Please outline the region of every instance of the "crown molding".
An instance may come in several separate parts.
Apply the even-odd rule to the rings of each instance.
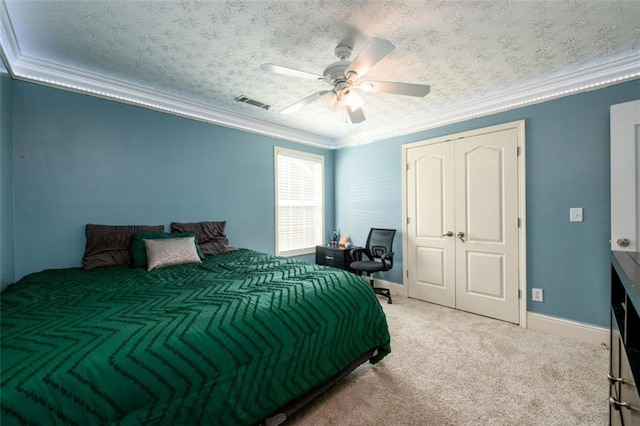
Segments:
[[[553,78],[529,84],[516,89],[490,95],[449,107],[430,115],[428,119],[403,123],[341,138],[334,139],[256,119],[190,100],[72,68],[22,55],[4,2],[0,2],[0,55],[10,75],[16,79],[143,107],[171,114],[274,138],[327,149],[334,149],[364,144],[407,135],[450,124],[501,112],[607,86],[640,77],[640,53],[592,66],[580,68]]]
[[[227,111],[187,99],[166,94],[135,85],[37,59],[21,56],[10,66],[14,78],[21,80],[94,96],[151,109],[171,114],[248,132],[323,148],[333,148],[333,140],[328,138],[270,123]]]
[[[596,65],[575,70],[552,78],[522,86],[516,89],[494,94],[447,108],[432,115],[427,119],[401,125],[337,139],[334,146],[340,148],[370,143],[378,141],[411,134],[426,130],[530,105],[562,97],[593,90],[630,80],[640,78],[640,54],[635,54]]]
[[[12,25],[8,15],[4,1],[2,1],[0,5],[0,58],[10,75],[11,73],[11,65],[15,60],[15,52],[19,52],[17,41],[14,34]]]

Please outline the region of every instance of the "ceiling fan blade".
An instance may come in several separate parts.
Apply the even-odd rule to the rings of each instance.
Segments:
[[[376,38],[371,39],[349,66],[345,72],[345,74],[351,81],[355,81],[360,78],[381,60],[392,52],[396,47],[389,41],[383,38]],[[356,75],[349,75],[353,73]]]
[[[281,114],[290,114],[315,101],[319,99],[324,95],[333,91],[319,91],[299,101],[280,111]]]
[[[362,108],[358,108],[354,110],[349,106],[345,104],[345,109],[349,115],[350,119],[353,124],[357,124],[362,122],[366,119],[364,114]]]
[[[290,76],[322,81],[326,80],[326,77],[308,72],[285,67],[269,63],[260,65],[260,67],[263,71]]]
[[[392,94],[422,97],[426,96],[430,91],[430,86],[421,84],[404,83],[396,82],[372,81],[366,81],[355,87],[367,92],[385,93]]]

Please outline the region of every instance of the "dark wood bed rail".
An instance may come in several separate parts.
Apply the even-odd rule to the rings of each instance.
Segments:
[[[377,355],[379,348],[375,348],[368,351],[349,364],[325,382],[312,389],[300,397],[290,402],[270,416],[257,423],[257,426],[277,426],[284,422],[287,418],[319,396],[350,373],[356,368],[368,360]]]

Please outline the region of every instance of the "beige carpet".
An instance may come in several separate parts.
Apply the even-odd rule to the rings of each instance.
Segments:
[[[285,424],[292,425],[520,425],[606,425],[608,421],[608,350],[524,329],[519,326],[411,299],[396,297],[392,306],[380,299],[388,320],[392,341],[392,352],[377,365],[364,364],[318,399],[290,418]]]

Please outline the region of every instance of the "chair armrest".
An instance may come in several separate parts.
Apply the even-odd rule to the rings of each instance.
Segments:
[[[388,252],[381,256],[381,260],[386,269],[389,270],[393,267],[393,260],[394,252]],[[387,262],[389,263],[387,266]]]
[[[369,260],[373,261],[373,258],[371,254],[368,249],[367,249],[363,247],[359,248],[351,249],[350,252],[351,261],[353,262],[357,261],[362,260],[362,254],[364,254]]]

